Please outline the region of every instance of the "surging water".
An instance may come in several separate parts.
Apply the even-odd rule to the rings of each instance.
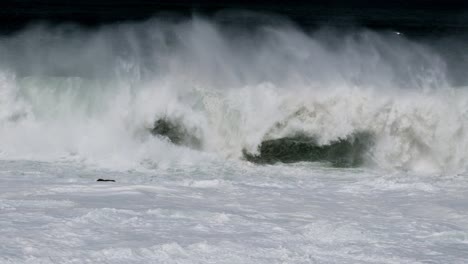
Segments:
[[[111,25],[95,29],[84,29],[72,26],[38,26],[0,38],[0,245],[0,263],[382,263],[465,263],[467,258],[468,219],[467,134],[468,95],[464,73],[467,68],[462,36],[440,39],[415,39],[394,32],[324,29],[307,32],[281,20],[250,27],[196,18],[172,22],[156,19],[144,23]],[[290,162],[311,160],[327,161],[323,163],[267,164],[278,161]],[[116,182],[95,182],[102,177]],[[358,167],[342,168],[343,163]]]
[[[242,159],[244,152],[256,154],[262,141],[302,135],[314,138],[319,145],[325,145],[361,132],[372,134],[376,141],[366,154],[365,165],[416,171],[463,172],[468,166],[467,137],[468,94],[465,88],[457,87],[448,68],[451,60],[427,41],[416,41],[391,32],[318,30],[313,32],[305,32],[287,23],[264,24],[248,29],[197,18],[188,20],[177,22],[154,20],[138,24],[111,25],[92,30],[86,30],[71,26],[38,26],[0,39],[0,154],[2,159],[73,160],[110,167],[168,166],[174,163],[192,163],[208,159]],[[197,150],[171,144],[166,138],[151,135],[154,121],[168,118],[182,127],[201,142]]]

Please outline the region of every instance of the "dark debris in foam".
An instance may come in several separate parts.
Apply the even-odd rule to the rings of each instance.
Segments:
[[[101,179],[101,178],[96,181],[98,182],[117,182],[115,180],[109,179]]]

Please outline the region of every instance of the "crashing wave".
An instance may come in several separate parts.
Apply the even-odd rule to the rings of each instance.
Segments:
[[[326,161],[338,166],[358,166],[370,163],[383,168],[408,170],[461,171],[468,169],[468,93],[465,61],[459,59],[466,55],[466,43],[462,37],[447,38],[442,46],[435,40],[413,40],[403,35],[357,29],[344,32],[330,28],[306,32],[288,23],[263,24],[248,29],[193,17],[184,21],[165,21],[157,18],[143,23],[110,25],[98,29],[88,30],[67,26],[38,26],[0,38],[0,159],[67,159],[105,164],[113,167],[125,163],[138,167],[142,161],[158,164],[166,162],[197,162],[202,158],[245,159],[260,163],[307,161]],[[186,147],[174,147],[170,142]]]

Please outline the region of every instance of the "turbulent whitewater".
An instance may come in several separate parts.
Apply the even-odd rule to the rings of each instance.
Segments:
[[[468,132],[468,87],[466,38],[463,34],[440,36],[415,36],[400,32],[359,28],[305,28],[283,19],[253,15],[254,22],[237,23],[215,18],[155,18],[145,22],[112,24],[91,28],[68,25],[34,24],[20,31],[0,36],[0,263],[369,263],[465,263],[468,258]],[[95,182],[99,178],[116,182]]]
[[[378,33],[366,30],[343,31],[324,29],[308,32],[287,23],[264,24],[248,29],[197,18],[176,22],[153,20],[145,23],[104,26],[98,29],[86,30],[71,26],[35,26],[21,32],[2,37],[0,41],[0,83],[1,87],[0,138],[0,154],[3,159],[36,159],[45,160],[72,159],[90,163],[134,167],[149,162],[155,166],[192,158],[194,151],[171,145],[167,138],[150,136],[149,132],[157,119],[166,118],[180,124],[190,136],[199,140],[197,150],[204,154],[230,159],[242,159],[244,152],[256,155],[263,141],[298,136],[314,137],[318,145],[325,145],[361,132],[370,133],[375,137],[375,142],[365,155],[365,165],[407,170],[464,171],[468,164],[466,124],[468,111],[468,92],[448,70],[452,60],[428,41],[409,39],[392,31]]]

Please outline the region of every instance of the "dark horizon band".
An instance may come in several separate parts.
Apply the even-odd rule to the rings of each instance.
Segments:
[[[303,1],[293,0],[289,1],[267,0],[228,0],[223,2],[210,0],[195,1],[177,0],[172,1],[142,0],[80,0],[8,0],[0,3],[0,28],[2,32],[14,31],[36,22],[40,21],[54,24],[59,23],[72,23],[91,27],[109,23],[144,20],[162,13],[170,13],[185,17],[195,14],[212,17],[225,10],[245,10],[262,13],[273,13],[286,17],[299,25],[308,26],[315,26],[326,25],[339,27],[360,26],[375,29],[389,29],[410,32],[433,33],[449,31],[454,32],[468,32],[468,4],[463,1],[450,0],[442,1],[428,0],[386,1],[354,0],[328,0]],[[232,23],[239,22],[239,17],[232,16],[223,18]],[[244,16],[240,22],[244,23],[249,19]]]

